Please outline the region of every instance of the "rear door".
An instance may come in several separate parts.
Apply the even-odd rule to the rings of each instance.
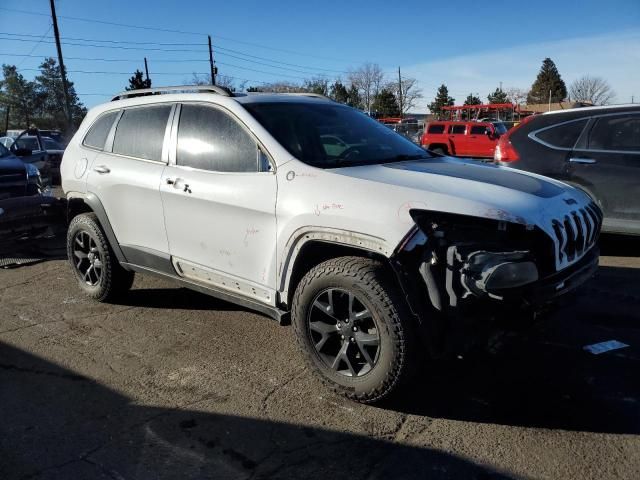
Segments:
[[[163,209],[160,194],[160,181],[167,162],[167,149],[165,142],[169,117],[175,105],[169,103],[128,108],[121,111],[117,120],[111,130],[104,150],[95,156],[89,170],[87,181],[87,191],[96,194],[102,203],[119,244],[130,262],[146,266],[151,265],[156,257],[168,258],[168,246],[164,223]]]
[[[582,186],[593,194],[602,206],[605,216],[604,225],[607,230],[640,233],[640,113],[626,113],[600,116],[593,118],[574,150],[569,161],[569,169],[571,181]]]

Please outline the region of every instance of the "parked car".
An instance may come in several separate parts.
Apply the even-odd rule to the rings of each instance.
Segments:
[[[350,398],[364,402],[380,401],[409,381],[422,356],[443,356],[485,339],[499,317],[512,327],[524,326],[526,316],[580,286],[597,269],[601,211],[583,191],[544,177],[497,166],[432,154],[358,111],[315,94],[234,94],[213,86],[183,86],[144,90],[153,94],[131,98],[132,92],[122,92],[111,102],[92,108],[67,147],[61,169],[70,222],[67,238],[69,264],[81,290],[96,300],[107,301],[127,292],[137,271],[172,279],[187,287],[260,311],[286,324],[291,321],[307,364],[327,385]],[[564,218],[577,208],[588,212],[565,229]]]
[[[28,234],[32,235],[45,232],[48,227],[57,220],[62,220],[61,214],[63,211],[58,200],[48,194],[42,183],[39,171],[33,164],[25,163],[9,151],[4,145],[0,145],[0,241],[10,241]]]
[[[608,232],[631,234],[640,234],[640,104],[580,108],[546,113],[528,118],[501,138],[495,153],[495,160],[499,164],[544,175],[564,181],[580,188],[589,193],[596,201],[605,214],[603,229]]]
[[[435,121],[428,123],[421,140],[422,146],[438,154],[462,157],[487,158],[493,158],[495,147],[500,136],[508,131],[502,122],[452,121]]]
[[[53,139],[42,135],[42,132],[36,129],[30,129],[15,137],[4,137],[0,138],[0,142],[27,163],[34,164],[41,172],[46,184],[60,184],[60,164],[65,148]]]

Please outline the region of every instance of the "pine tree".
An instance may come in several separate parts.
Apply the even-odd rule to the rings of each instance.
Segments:
[[[38,110],[39,118],[37,124],[38,128],[60,128],[66,125],[65,105],[60,68],[55,59],[48,57],[40,66],[41,74],[35,77],[36,90],[39,101]],[[67,81],[67,87],[68,97],[71,111],[72,127],[78,127],[87,111],[77,95],[73,82]]]
[[[351,85],[348,91],[348,100],[347,104],[352,107],[357,108],[361,108],[362,104],[362,101],[357,88],[354,84],[351,84]]]
[[[341,82],[340,80],[336,80],[330,87],[330,97],[335,101],[340,103],[347,104],[349,100],[349,93],[345,86]]]
[[[30,126],[38,103],[38,97],[36,91],[36,86],[34,82],[27,81],[21,74],[17,72],[17,68],[13,65],[3,65],[3,79],[0,83],[0,88],[1,102],[5,107],[10,109],[9,128],[26,128]]]
[[[395,117],[400,115],[400,109],[395,96],[391,91],[385,88],[380,91],[375,97],[371,106],[372,111],[377,113],[378,115],[388,117],[388,116]]]
[[[142,71],[136,69],[133,76],[129,80],[129,86],[124,88],[128,91],[149,88],[151,87],[151,79],[144,79]]]
[[[480,98],[470,93],[465,100],[464,105],[479,105],[482,103]]]
[[[508,97],[506,93],[500,88],[496,88],[496,90],[492,93],[490,93],[487,97],[489,104],[498,104],[507,103],[508,101]]]
[[[450,106],[454,104],[454,98],[450,97],[448,93],[448,90],[445,84],[442,84],[438,89],[436,96],[433,102],[429,105],[429,109],[432,114],[439,116],[441,116],[443,111],[442,107],[446,106]]]
[[[545,58],[542,64],[541,68],[535,81],[532,86],[527,98],[527,103],[532,104],[545,103],[549,101],[554,102],[561,102],[567,97],[567,88],[558,71],[553,61],[549,58]]]

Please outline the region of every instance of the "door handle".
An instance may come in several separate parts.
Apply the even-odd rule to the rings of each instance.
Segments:
[[[110,172],[110,170],[107,166],[103,165],[98,165],[93,168],[94,171],[100,174],[106,174]]]
[[[594,164],[598,162],[594,159],[588,158],[570,158],[569,161],[570,163],[579,164]]]

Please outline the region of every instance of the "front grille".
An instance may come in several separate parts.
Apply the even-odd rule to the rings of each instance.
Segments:
[[[581,258],[597,241],[602,223],[603,217],[601,210],[592,202],[584,207],[570,212],[563,217],[552,221],[552,226],[556,242],[556,265],[559,270],[573,263]]]

